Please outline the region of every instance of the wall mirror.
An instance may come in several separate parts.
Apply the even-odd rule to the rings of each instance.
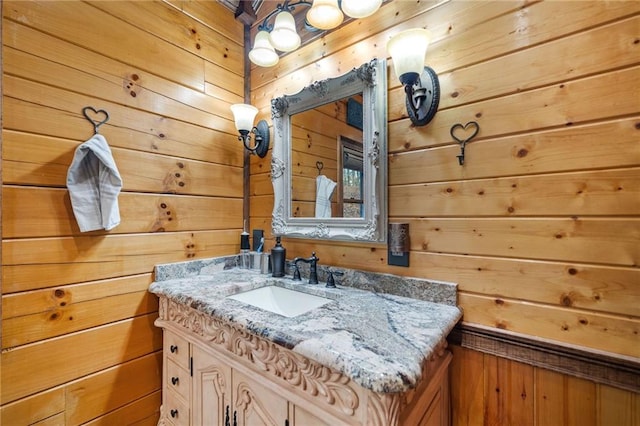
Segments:
[[[274,188],[274,205],[272,224],[273,234],[290,237],[386,242],[387,206],[386,194],[387,180],[387,91],[386,61],[375,59],[341,76],[315,82],[293,95],[286,95],[273,99],[271,107],[274,130],[274,145],[272,153],[271,177]]]

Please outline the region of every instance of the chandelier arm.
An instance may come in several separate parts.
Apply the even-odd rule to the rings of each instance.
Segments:
[[[300,0],[295,2],[290,3],[289,0],[285,0],[283,4],[278,4],[275,9],[268,14],[264,19],[262,23],[258,27],[258,31],[265,30],[269,32],[273,29],[273,25],[268,24],[268,20],[272,18],[276,15],[282,11],[287,11],[292,12],[296,6],[303,6],[310,7],[312,6],[312,2],[304,0]]]

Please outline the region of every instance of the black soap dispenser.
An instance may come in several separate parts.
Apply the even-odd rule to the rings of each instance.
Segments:
[[[284,277],[285,273],[286,250],[281,244],[281,237],[277,236],[276,239],[276,245],[272,248],[271,252],[272,270],[272,277]]]

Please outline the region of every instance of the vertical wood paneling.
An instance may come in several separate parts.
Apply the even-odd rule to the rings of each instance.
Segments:
[[[244,68],[242,26],[228,9],[214,2],[187,2],[180,7],[171,2],[90,2],[6,1],[2,3],[3,28],[2,191],[2,333],[0,422],[8,425],[155,424],[159,416],[161,377],[161,332],[152,324],[157,315],[157,300],[147,292],[155,264],[235,253],[243,216],[237,212],[243,201],[243,151],[237,141],[229,106],[243,94]],[[66,173],[77,146],[91,136],[92,129],[80,112],[86,104],[109,111],[111,120],[99,129],[109,143],[124,183],[119,199],[122,223],[110,232],[79,233],[66,188]]]
[[[486,425],[587,426],[637,426],[640,394],[594,383],[590,381],[523,364],[458,346],[452,346],[453,357],[450,373],[452,396],[452,426]]]
[[[596,413],[597,387],[595,383],[539,368],[535,370],[536,390],[536,418],[537,424],[550,424],[559,423],[569,426],[597,426]]]
[[[533,367],[523,364],[510,361],[490,355],[484,355],[485,385],[485,406],[484,425],[520,425],[525,426],[534,424],[534,390]]]
[[[291,257],[316,251],[325,264],[457,282],[464,321],[632,357],[640,357],[640,297],[638,282],[640,227],[640,196],[637,173],[640,162],[640,54],[639,32],[640,6],[637,2],[516,2],[415,2],[389,1],[374,16],[347,24],[286,56],[273,68],[251,68],[252,101],[267,115],[271,97],[293,93],[314,81],[338,75],[374,57],[388,57],[384,46],[391,35],[406,28],[427,27],[434,35],[425,61],[439,73],[441,89],[440,110],[429,125],[415,128],[407,119],[403,90],[389,65],[388,100],[389,189],[389,221],[411,222],[411,264],[409,268],[388,267],[385,249],[365,244],[284,239]],[[587,381],[455,347],[452,377],[454,424],[539,425],[637,425],[637,394],[620,391]],[[252,227],[269,227],[273,193],[262,161],[252,161]],[[460,149],[449,134],[452,125],[473,120],[481,124],[478,136],[467,145],[465,166],[459,166],[456,157]]]
[[[485,396],[484,393],[485,388],[484,379],[484,362],[483,355],[479,352],[468,350],[458,346],[452,346],[451,348],[453,355],[453,363],[450,369],[451,389],[451,405],[453,413],[453,424],[470,426],[477,425],[483,425],[484,417]]]

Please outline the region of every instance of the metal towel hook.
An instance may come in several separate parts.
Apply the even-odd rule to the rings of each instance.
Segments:
[[[318,176],[320,175],[324,166],[323,162],[321,161],[316,161],[316,167],[318,171]]]
[[[94,127],[94,134],[99,134],[99,127],[109,121],[110,117],[107,111],[103,109],[96,110],[96,109],[90,106],[87,106],[82,109],[82,112],[86,119],[91,122]],[[99,118],[100,115],[104,115],[104,118],[102,120],[96,119],[89,115],[89,111],[91,111],[94,117]]]
[[[461,147],[461,153],[457,156],[460,166],[464,165],[465,155],[465,150],[466,144],[478,134],[480,127],[478,123],[474,121],[471,121],[463,125],[459,123],[455,124],[451,127],[450,132],[451,137],[459,143]],[[459,137],[461,132],[463,137]],[[458,135],[455,135],[457,131]]]

